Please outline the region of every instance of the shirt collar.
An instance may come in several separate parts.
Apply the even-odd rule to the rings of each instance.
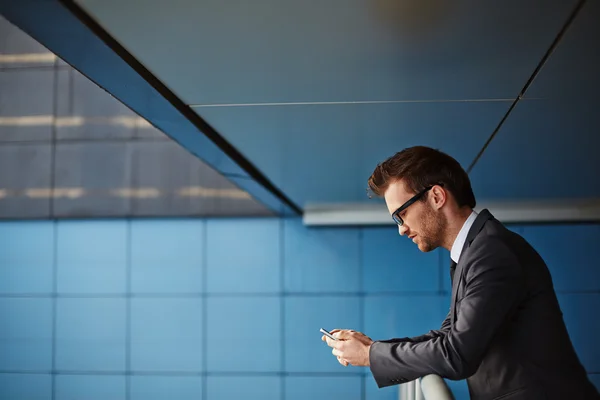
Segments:
[[[451,249],[451,253],[450,255],[453,262],[458,263],[461,253],[469,231],[476,218],[478,214],[473,210],[463,225],[456,238]]]

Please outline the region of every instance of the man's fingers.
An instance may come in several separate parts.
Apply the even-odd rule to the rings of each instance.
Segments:
[[[330,333],[336,338],[339,340],[345,340],[349,338],[350,337],[349,334],[350,332],[354,332],[353,330],[343,329],[333,329]]]
[[[337,358],[339,363],[343,365],[344,366],[348,366],[348,362],[344,360],[340,357],[338,356]]]
[[[347,340],[351,338],[351,333],[355,331],[345,330],[339,330],[334,336],[339,339],[342,340]]]
[[[325,338],[327,345],[333,348],[339,348],[344,345],[344,340],[340,339],[341,340],[334,340],[328,337]]]
[[[337,356],[342,356],[346,346],[345,347],[345,343],[341,341],[334,341],[330,339],[329,338],[329,342],[333,343],[331,345],[332,349],[333,347],[332,353]]]
[[[337,328],[330,331],[330,333],[336,338],[340,340],[346,340],[351,338],[353,334],[358,333],[357,331],[348,329],[341,329]],[[323,335],[322,340],[326,341],[326,337],[324,336]]]

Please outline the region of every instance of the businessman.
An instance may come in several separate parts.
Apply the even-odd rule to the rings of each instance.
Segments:
[[[474,210],[476,203],[468,176],[455,159],[434,149],[418,146],[403,150],[377,166],[367,184],[376,196],[383,196],[391,216],[398,226],[399,232],[414,242],[423,253],[442,247],[450,251],[450,271],[452,286],[450,310],[439,330],[433,330],[419,337],[374,341],[360,332],[338,329],[333,331],[338,341],[323,337],[342,365],[369,366],[378,387],[383,387],[410,381],[429,374],[435,374],[453,380],[467,379],[470,395],[473,400],[600,399],[600,395],[590,381],[574,350],[565,326],[547,266],[535,250],[520,236],[508,230],[486,209],[477,214]]]

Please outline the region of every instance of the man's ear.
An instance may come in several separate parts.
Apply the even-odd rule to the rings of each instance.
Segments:
[[[436,185],[431,189],[432,195],[431,197],[432,201],[432,205],[437,209],[439,209],[446,203],[448,194],[444,188],[438,185]]]

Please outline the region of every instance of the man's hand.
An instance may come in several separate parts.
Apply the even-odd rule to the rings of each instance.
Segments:
[[[363,334],[352,330],[345,330],[335,329],[330,332],[339,340],[333,340],[323,335],[322,340],[327,342],[327,345],[333,348],[332,353],[333,355],[337,356],[339,362],[345,366],[349,365],[358,366],[370,366],[369,353],[370,347],[373,342],[370,338]]]

